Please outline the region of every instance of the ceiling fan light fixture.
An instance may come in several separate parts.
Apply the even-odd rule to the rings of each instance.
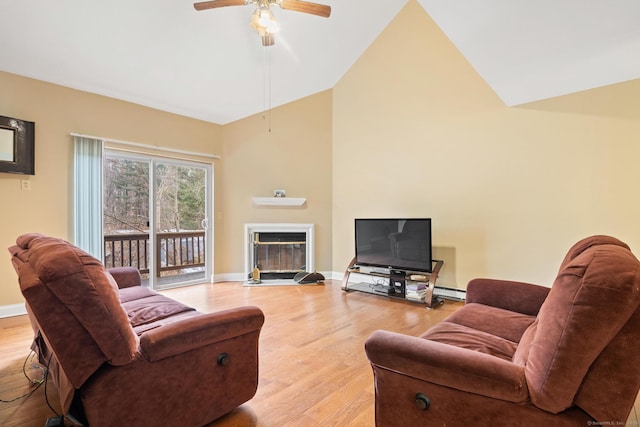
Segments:
[[[261,36],[263,46],[270,46],[274,44],[274,34],[279,31],[279,26],[271,10],[271,5],[278,5],[281,9],[300,12],[327,18],[331,15],[331,6],[311,2],[304,0],[208,0],[194,3],[194,8],[198,11],[223,7],[232,6],[255,5],[257,7],[250,19],[250,26]]]
[[[274,19],[272,13],[267,9],[260,9],[259,12],[259,17],[258,21],[260,26],[266,27],[268,28],[271,24]]]
[[[273,34],[279,32],[279,27],[277,22],[273,14],[268,7],[260,7],[253,13],[250,21],[250,25],[260,36],[264,36],[266,34]]]

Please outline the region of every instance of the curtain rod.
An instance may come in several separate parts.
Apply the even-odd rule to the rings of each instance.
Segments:
[[[106,142],[110,142],[125,145],[149,149],[176,153],[180,154],[191,155],[210,158],[217,159],[221,159],[221,156],[213,154],[202,153],[191,151],[163,147],[120,140],[113,139],[89,135],[83,134],[74,133],[70,133],[71,136],[78,137],[88,138],[101,140]]]

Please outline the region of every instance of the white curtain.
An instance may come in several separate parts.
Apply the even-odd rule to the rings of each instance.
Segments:
[[[95,257],[99,260],[103,261],[103,228],[102,191],[104,144],[103,140],[84,137],[74,136],[74,197],[73,202],[74,244]]]

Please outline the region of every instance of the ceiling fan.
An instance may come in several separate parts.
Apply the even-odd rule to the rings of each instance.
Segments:
[[[194,8],[199,11],[222,7],[233,6],[256,5],[257,7],[251,18],[250,24],[258,33],[261,37],[263,46],[271,46],[275,43],[274,35],[278,30],[277,23],[270,9],[271,5],[276,5],[285,10],[290,10],[314,15],[327,18],[331,15],[331,6],[299,0],[211,0],[194,3]]]

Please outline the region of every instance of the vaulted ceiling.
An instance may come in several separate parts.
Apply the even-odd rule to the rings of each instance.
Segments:
[[[507,106],[511,106],[640,78],[640,2],[636,0],[537,0],[318,0],[333,8],[329,19],[272,7],[280,26],[275,45],[264,49],[258,36],[247,24],[255,6],[226,7],[197,12],[191,0],[111,0],[103,2],[82,0],[0,0],[0,70],[220,124],[225,124],[333,87],[409,1],[417,1]]]

